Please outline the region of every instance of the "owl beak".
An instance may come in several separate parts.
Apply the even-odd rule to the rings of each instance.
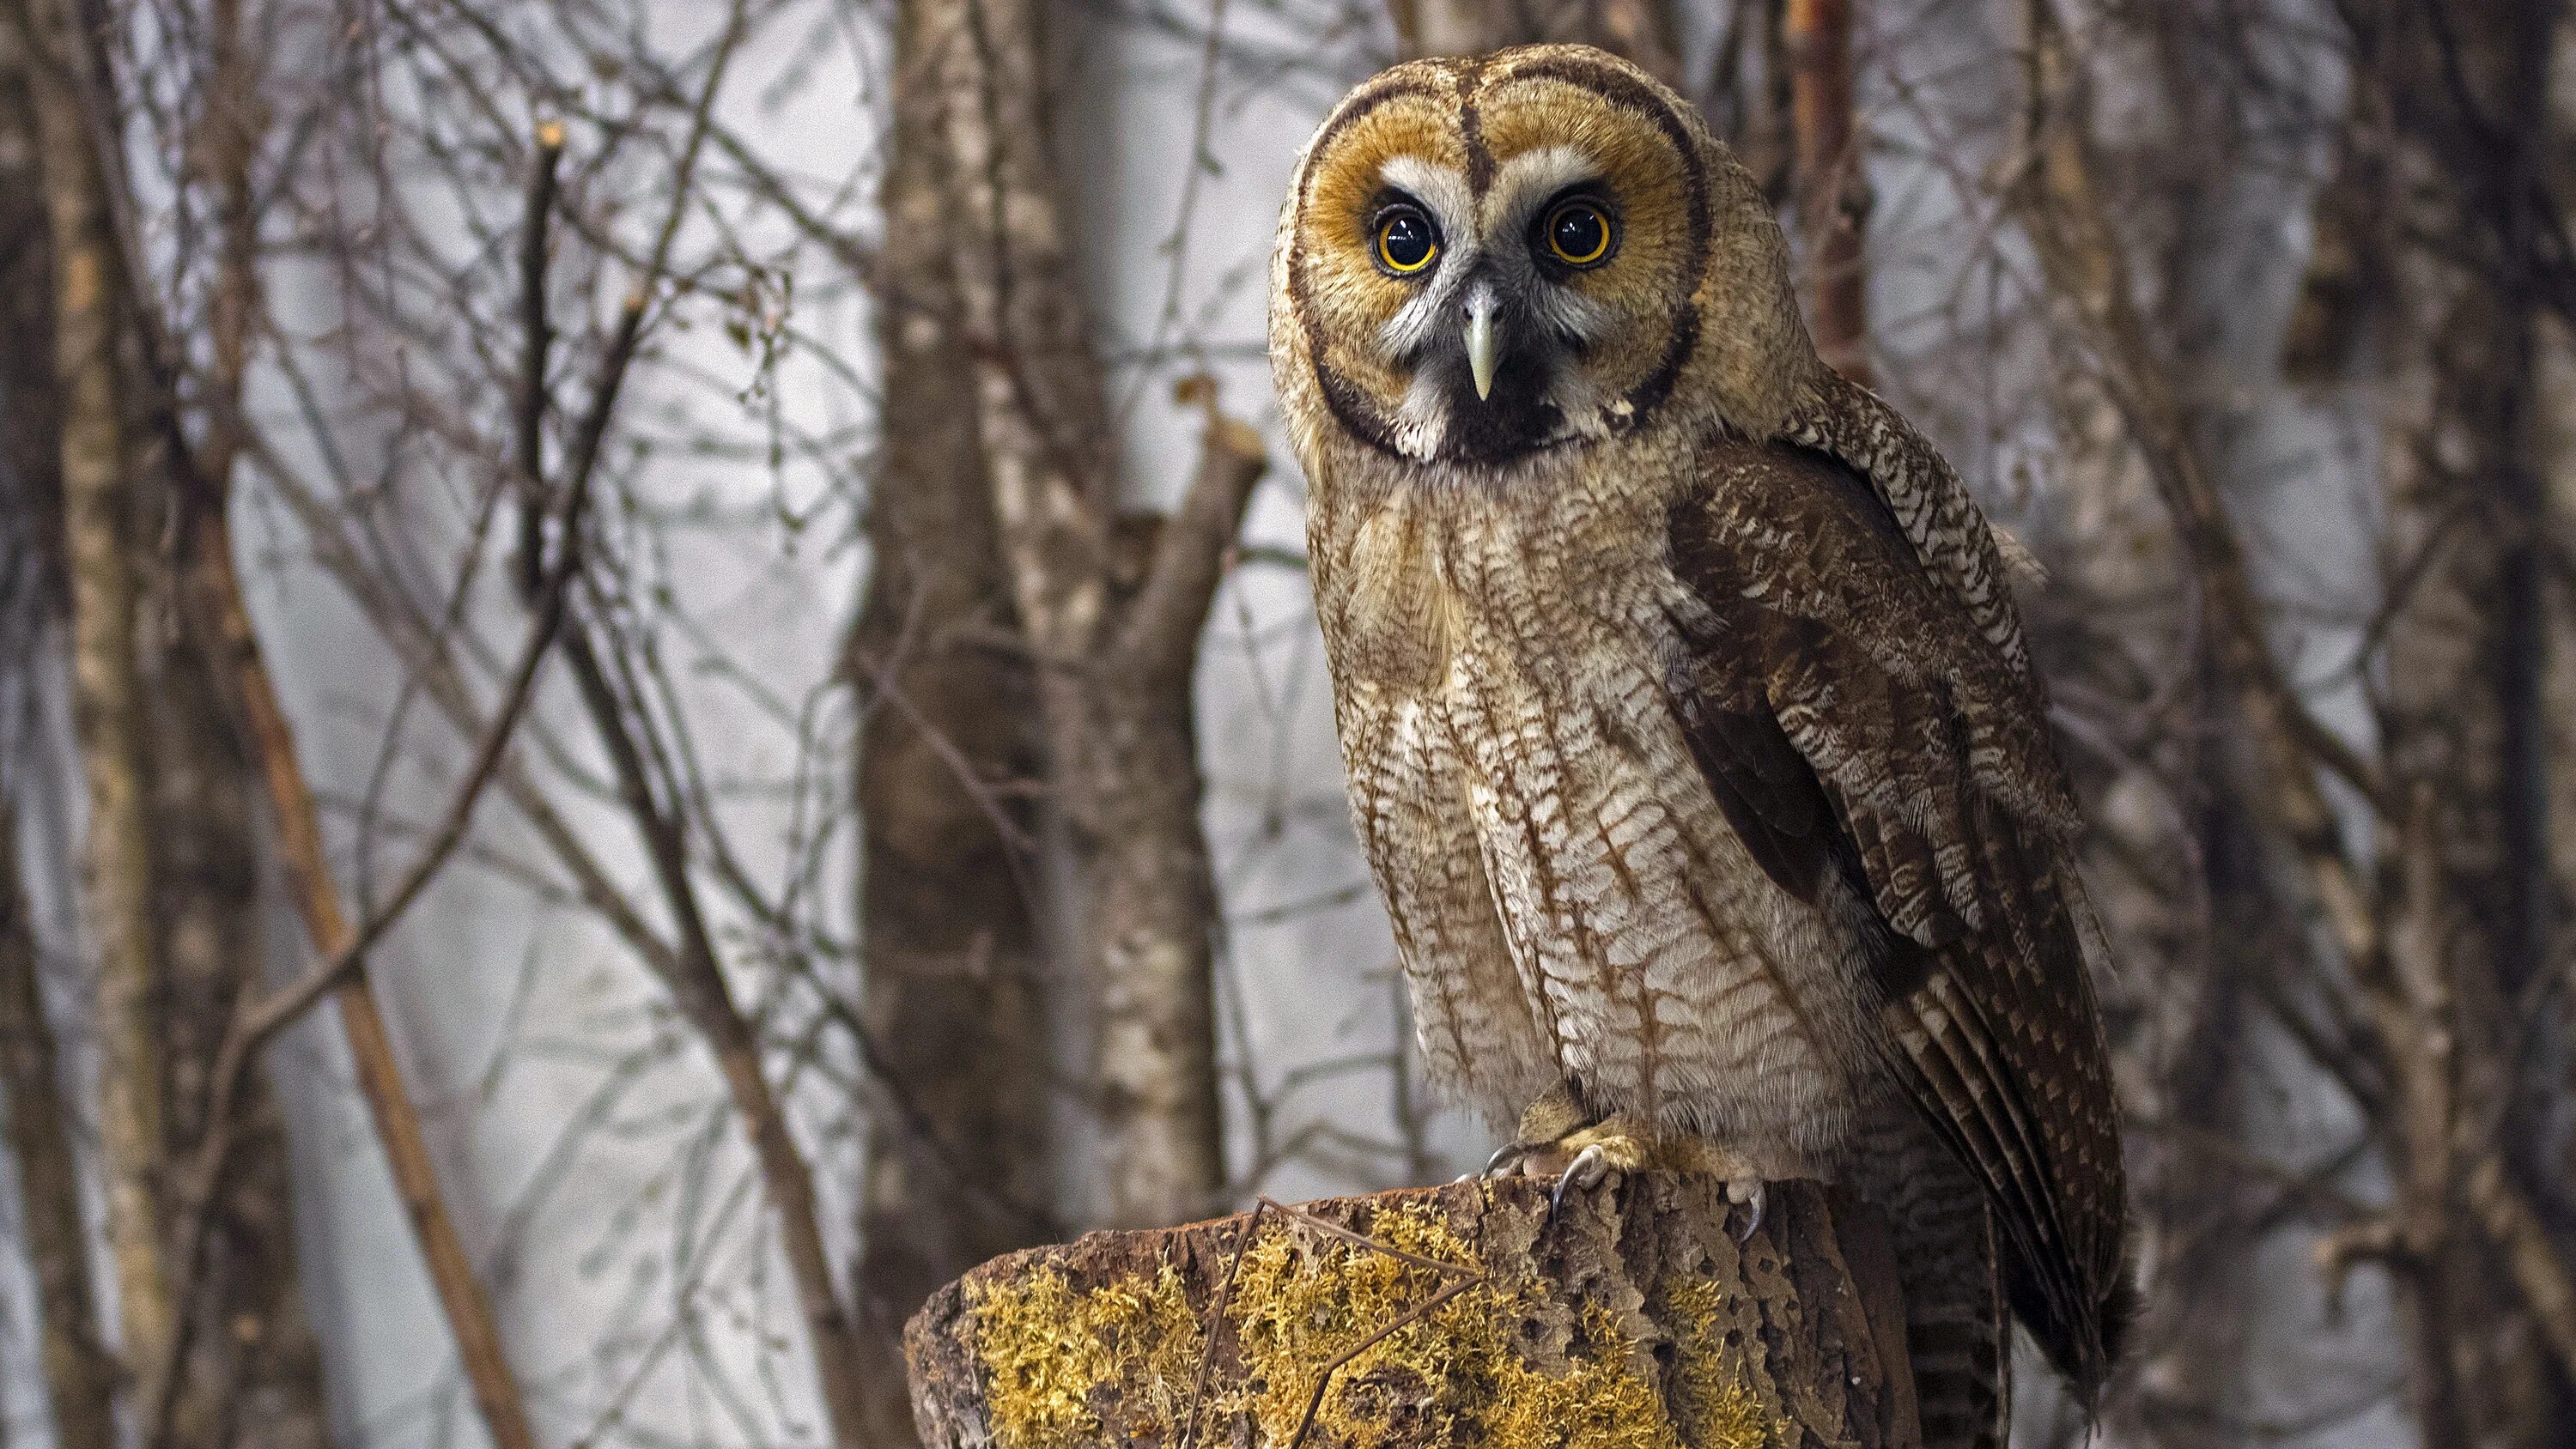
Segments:
[[[1475,389],[1480,402],[1489,399],[1497,362],[1494,316],[1497,309],[1495,298],[1489,289],[1480,286],[1471,296],[1467,304],[1466,349]]]

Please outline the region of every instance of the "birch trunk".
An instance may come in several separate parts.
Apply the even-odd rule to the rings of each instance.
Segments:
[[[82,1167],[74,1147],[75,1112],[63,1093],[62,1063],[44,999],[43,968],[19,851],[21,764],[34,763],[23,739],[13,739],[13,757],[0,764],[0,1139],[14,1163],[22,1241],[35,1291],[36,1337],[53,1440],[63,1449],[113,1449],[117,1366],[104,1340],[82,1201]],[[0,357],[0,570],[0,655],[11,685],[24,687],[35,661],[59,646],[66,605],[61,558],[59,410],[52,348],[53,274],[24,39],[8,11],[0,11],[0,235],[21,240],[0,262],[0,322],[20,344]]]
[[[80,96],[85,53],[68,0],[18,0],[12,15],[29,44],[30,83],[54,266],[55,369],[59,404],[65,565],[69,583],[74,707],[88,797],[84,874],[86,919],[96,968],[97,1028],[102,1049],[100,1142],[107,1180],[107,1225],[119,1303],[118,1338],[129,1375],[148,1381],[171,1343],[176,1319],[162,1243],[162,1067],[158,1028],[163,976],[159,958],[145,694],[137,663],[140,496],[131,475],[116,300],[122,281],[100,156]]]
[[[1118,492],[1106,404],[1077,286],[1044,109],[1048,74],[1041,13],[1032,0],[915,0],[909,15],[924,52],[939,57],[956,285],[983,462],[1013,605],[1036,675],[1048,804],[1067,839],[1073,893],[1058,912],[1092,1005],[1094,1109],[1102,1130],[1107,1220],[1123,1224],[1168,1222],[1208,1211],[1223,1181],[1212,981],[1218,911],[1199,809],[1202,789],[1189,704],[1199,630],[1263,458],[1257,433],[1210,410],[1201,468],[1177,516],[1154,531],[1140,582],[1128,589],[1117,575]]]
[[[913,1434],[900,1350],[901,1326],[937,1286],[988,1257],[1047,1238],[1053,1187],[1048,1161],[1048,1043],[1032,822],[1024,787],[1039,774],[1029,669],[973,637],[1006,635],[1016,622],[999,556],[950,259],[939,57],[919,6],[897,12],[893,123],[884,193],[882,348],[886,428],[868,510],[870,566],[866,597],[851,639],[849,670],[864,708],[856,785],[861,828],[862,1014],[885,1077],[866,1102],[869,1153],[861,1195],[856,1293],[870,1443],[896,1446]]]
[[[5,1097],[6,1146],[16,1165],[24,1246],[35,1282],[43,1374],[56,1443],[63,1449],[113,1449],[116,1367],[100,1335],[76,1158],[73,1150],[55,1040],[44,1010],[37,949],[19,871],[14,803],[0,796],[0,1097]]]

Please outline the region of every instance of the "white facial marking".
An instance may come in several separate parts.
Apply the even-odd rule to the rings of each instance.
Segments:
[[[1402,155],[1390,158],[1381,168],[1380,177],[1387,186],[1407,193],[1429,212],[1439,234],[1441,253],[1413,298],[1382,326],[1378,340],[1388,355],[1405,356],[1419,353],[1450,311],[1456,288],[1453,279],[1464,276],[1480,253],[1473,196],[1464,176],[1455,169],[1416,156]]]
[[[1476,231],[1474,197],[1465,177],[1454,168],[1411,155],[1400,155],[1389,158],[1381,167],[1380,178],[1386,185],[1409,194],[1431,212],[1439,227],[1444,245],[1453,245],[1471,238]]]
[[[1591,159],[1573,146],[1557,145],[1525,152],[1502,164],[1486,196],[1487,230],[1496,235],[1509,234],[1533,219],[1537,208],[1571,186],[1600,179],[1600,169]]]

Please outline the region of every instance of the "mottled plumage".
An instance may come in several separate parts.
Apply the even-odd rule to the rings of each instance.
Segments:
[[[1311,479],[1310,554],[1358,833],[1394,922],[1431,1070],[1502,1120],[1550,1094],[1744,1179],[1840,1176],[1886,1206],[1896,1226],[1929,1443],[1999,1443],[2007,1306],[2088,1398],[2109,1366],[2122,1316],[2123,1181],[2105,1050],[2076,928],[2075,805],[2056,759],[1993,535],[1950,468],[1893,410],[1820,364],[1799,318],[1778,228],[1750,178],[1680,100],[1622,61],[1576,46],[1401,65],[1357,89],[1309,142],[1283,215],[1273,274],[1272,355],[1293,442]]]

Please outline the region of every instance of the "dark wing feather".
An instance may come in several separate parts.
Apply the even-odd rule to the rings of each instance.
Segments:
[[[1725,679],[1691,667],[1669,692],[1676,704],[1693,757],[1733,830],[1769,877],[1799,896],[1811,899],[1829,851],[1831,820],[1814,775],[1751,678]]]
[[[2120,1295],[2124,1192],[2103,1039],[2069,900],[2077,887],[2064,845],[2077,819],[2030,679],[1954,590],[1924,568],[1873,489],[1836,460],[1787,445],[1726,444],[1710,457],[1708,490],[1675,506],[1672,561],[1694,604],[1675,613],[1691,646],[1670,687],[1703,776],[1759,863],[1782,887],[1811,900],[1824,870],[1841,870],[1877,909],[1890,1066],[1927,1118],[1984,1186],[2001,1231],[2014,1307],[2055,1361],[2089,1396],[2107,1367]]]

